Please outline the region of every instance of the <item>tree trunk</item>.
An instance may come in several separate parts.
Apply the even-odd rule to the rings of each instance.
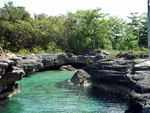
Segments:
[[[148,51],[149,61],[150,59],[150,0],[148,0]]]

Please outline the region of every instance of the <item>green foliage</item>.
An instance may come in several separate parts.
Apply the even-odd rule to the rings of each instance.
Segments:
[[[79,10],[75,13],[69,12],[65,15],[53,16],[48,16],[44,14],[35,14],[33,19],[27,11],[26,11],[24,7],[15,7],[12,2],[7,2],[9,3],[5,3],[3,8],[0,8],[0,46],[5,50],[22,54],[25,54],[30,52],[39,53],[49,52],[51,53],[62,52],[66,51],[76,53],[74,54],[79,54],[87,50],[107,49],[108,50],[121,50],[125,51],[130,50],[141,50],[145,51],[147,47],[147,17],[146,12],[139,16],[138,13],[132,13],[129,17],[131,20],[130,24],[118,17],[113,17],[106,14],[102,13],[100,8],[89,10]],[[139,40],[137,39],[139,35]],[[144,49],[141,48],[146,48]]]
[[[148,35],[147,30],[147,13],[143,13],[142,15],[138,15],[140,14],[136,12],[135,13],[131,13],[131,16],[127,17],[132,20],[130,21],[132,22],[128,23],[128,24],[131,30],[132,34],[133,35],[134,35],[136,41],[137,39],[137,46],[143,47],[147,47],[148,45],[148,40],[147,36],[148,38],[147,33]],[[139,41],[138,39],[139,37]]]
[[[110,53],[109,56],[111,58],[116,58],[116,55],[119,53]]]

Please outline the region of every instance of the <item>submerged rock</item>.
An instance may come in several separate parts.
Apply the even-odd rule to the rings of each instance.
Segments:
[[[79,86],[87,86],[87,81],[88,83],[89,78],[87,74],[84,70],[81,69],[77,71],[71,79],[71,83],[72,81],[74,85]]]

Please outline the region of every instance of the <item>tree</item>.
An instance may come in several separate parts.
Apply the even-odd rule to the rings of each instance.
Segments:
[[[75,13],[73,13],[69,12],[66,19],[65,18],[64,26],[66,27],[66,31],[64,36],[67,36],[63,39],[66,40],[67,38],[67,44],[70,46],[66,46],[72,51],[70,52],[79,53],[86,50],[93,50],[97,48],[105,48],[105,43],[107,39],[107,34],[108,30],[107,19],[105,19],[106,14],[100,13],[101,9],[100,8],[96,8],[98,9],[88,10],[82,11],[84,10],[79,10]]]
[[[4,21],[8,21],[15,22],[19,20],[26,21],[30,18],[30,15],[27,11],[26,12],[24,7],[14,7],[13,2],[7,2],[9,3],[5,3],[4,7],[0,9],[0,20]]]

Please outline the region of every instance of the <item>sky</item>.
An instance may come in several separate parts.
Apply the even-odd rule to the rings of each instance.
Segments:
[[[147,0],[0,0],[0,8],[2,8],[3,7],[5,2],[12,1],[15,7],[16,6],[21,6],[25,7],[26,11],[28,11],[31,15],[32,16],[35,14],[39,14],[43,13],[49,16],[53,16],[62,14],[66,14],[69,10],[70,13],[70,11],[74,13],[78,10],[82,10],[93,9],[97,8],[97,7],[102,9],[101,13],[108,13],[112,16],[117,16],[124,19],[127,19],[126,16],[130,16],[130,13],[139,12],[141,15],[143,12],[147,12]]]

